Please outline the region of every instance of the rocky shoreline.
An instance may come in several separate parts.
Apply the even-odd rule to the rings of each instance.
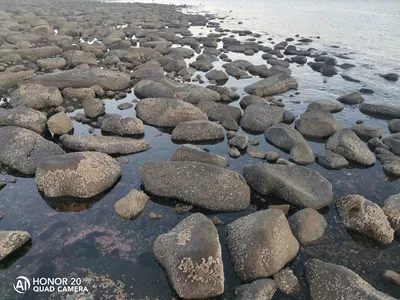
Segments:
[[[57,211],[69,212],[75,221],[65,220],[68,238],[56,230],[42,247],[56,244],[52,257],[69,257],[62,251],[94,232],[101,237],[94,241],[112,252],[98,256],[105,262],[117,253],[123,264],[141,264],[141,254],[150,252],[151,265],[148,277],[166,273],[170,288],[162,294],[150,284],[128,295],[123,288],[104,292],[101,287],[87,295],[72,295],[81,299],[103,299],[101,295],[121,299],[136,297],[194,299],[207,299],[220,296],[224,299],[351,299],[395,299],[400,297],[400,261],[394,258],[400,249],[397,236],[400,231],[400,193],[396,180],[400,175],[400,107],[372,98],[373,92],[366,86],[343,91],[339,97],[308,102],[306,107],[292,108],[303,92],[296,68],[306,68],[326,83],[340,75],[344,81],[359,85],[360,81],[343,72],[355,67],[346,55],[335,55],[314,48],[315,37],[294,36],[279,40],[247,30],[231,30],[224,27],[224,19],[212,15],[184,14],[181,7],[155,4],[123,4],[80,1],[65,2],[37,0],[19,6],[12,2],[0,3],[0,170],[0,196],[5,195],[0,204],[0,241],[0,278],[15,274],[18,262],[33,275],[35,266],[29,266],[29,257],[40,257],[43,230],[35,225],[12,205],[11,199],[30,194],[27,198],[44,200]],[[350,250],[391,260],[389,264],[376,258],[376,263],[386,267],[377,274],[361,274],[352,268],[365,262],[360,258],[352,263],[324,251],[343,238],[347,243],[341,251],[346,259]],[[361,177],[370,172],[386,184],[385,198],[377,199]],[[104,211],[93,206],[91,219],[84,219],[84,210],[96,203],[108,194],[107,215],[112,221],[100,220]],[[360,187],[343,189],[341,185],[346,172],[360,172],[361,178],[352,178]],[[388,73],[375,76],[385,84],[398,84],[398,74]],[[356,111],[363,117],[352,124],[337,115]],[[4,279],[4,299],[12,298],[12,285]],[[24,257],[15,257],[15,251],[32,242]],[[42,217],[47,229],[58,222]],[[383,119],[388,121],[384,128],[372,122]],[[167,210],[165,217],[154,209]],[[65,261],[60,258],[57,262],[65,269]],[[130,285],[130,278],[123,278],[124,285]],[[155,219],[163,225],[156,229]],[[116,278],[125,271],[116,271]]]

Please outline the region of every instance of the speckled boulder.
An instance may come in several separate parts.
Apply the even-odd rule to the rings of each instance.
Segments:
[[[396,194],[389,197],[389,198],[384,201],[382,209],[387,217],[390,224],[397,234],[400,234],[400,194]]]
[[[306,264],[306,277],[310,292],[311,299],[332,300],[344,299],[348,300],[352,299],[356,300],[361,299],[388,300],[394,300],[396,299],[378,291],[372,286],[355,273],[346,267],[330,263],[326,263],[316,259],[309,259]]]
[[[224,138],[224,130],[222,126],[218,124],[209,121],[203,120],[197,120],[184,122],[179,123],[175,128],[172,133],[172,140],[179,141],[190,142],[211,141],[216,140],[220,140]]]
[[[273,195],[282,199],[294,205],[301,207],[310,207],[315,209],[319,209],[328,205],[331,203],[333,196],[331,183],[323,177],[317,172],[308,168],[292,165],[256,164],[258,165],[246,165],[244,169],[244,177],[247,181],[250,187],[262,196],[266,196]]]
[[[15,126],[20,127],[34,131],[39,134],[43,134],[45,132],[46,128],[47,117],[42,112],[22,106],[20,106],[10,109],[4,109],[0,108],[0,126]]]
[[[29,233],[25,231],[0,231],[0,261],[17,250],[31,239],[31,237]]]
[[[167,127],[174,127],[182,122],[197,120],[208,120],[207,115],[197,107],[191,104],[178,99],[162,98],[149,98],[141,100],[137,105],[136,108],[137,117],[146,123],[154,126]]]
[[[122,171],[118,161],[106,154],[97,152],[78,152],[59,155],[49,157],[38,165],[36,173],[36,182],[39,190],[43,192],[48,197],[68,196],[84,198],[88,198],[96,195],[111,187],[118,179],[121,175]]]
[[[63,154],[64,152],[58,145],[45,139],[38,134],[30,130],[18,127],[10,126],[0,127],[0,163],[27,175],[34,174],[38,163],[42,160],[46,160],[47,157],[59,154]]]
[[[62,135],[60,139],[64,147],[77,151],[93,151],[100,152],[108,154],[130,154],[145,151],[150,149],[150,145],[146,140],[142,139],[136,139],[114,136],[84,136]]]
[[[355,195],[348,195],[341,198],[335,203],[340,217],[344,225],[348,230],[353,231],[359,234],[372,239],[383,244],[389,244],[393,241],[394,235],[394,231],[391,227],[388,220],[383,211],[378,205],[364,198],[363,196],[354,194]]]
[[[146,191],[156,196],[176,199],[200,207],[215,211],[238,211],[246,209],[250,203],[250,189],[247,185],[243,177],[237,172],[209,164],[187,161],[150,161],[143,164],[140,168],[140,174]]]
[[[21,86],[10,95],[10,104],[12,107],[23,106],[38,110],[43,110],[57,107],[63,105],[63,100],[60,91],[55,87],[49,87],[36,84],[27,84]]]
[[[367,145],[350,129],[344,129],[337,132],[332,136],[328,140],[326,144],[326,149],[341,155],[348,160],[354,161],[360,164],[367,165],[367,166],[375,164],[376,159],[373,153],[369,149]]]
[[[271,279],[265,278],[267,279],[260,279],[248,284],[244,284],[240,286],[235,289],[236,298],[234,299],[239,300],[271,300],[277,289],[277,284]]]
[[[182,221],[168,233],[158,236],[154,244],[154,253],[158,262],[161,264],[166,271],[173,288],[177,293],[179,297],[186,299],[202,299],[217,296],[224,292],[224,275],[221,248],[217,231],[213,223],[206,217],[202,214],[196,212]]]
[[[116,202],[114,208],[117,214],[124,219],[131,220],[136,219],[140,214],[144,210],[147,203],[150,199],[146,194],[135,189],[132,189],[128,194],[121,199]]]
[[[288,220],[293,233],[301,244],[305,245],[318,239],[322,237],[325,231],[327,223],[323,216],[321,215],[315,210],[311,208],[306,208],[299,211],[293,215]]]
[[[256,279],[264,277],[268,277],[278,272],[287,263],[295,258],[299,249],[299,245],[296,239],[293,235],[285,216],[281,210],[273,209],[266,209],[238,219],[231,223],[227,227],[227,244],[229,253],[237,276],[244,282],[250,282]]]
[[[106,116],[101,125],[101,131],[112,133],[118,135],[140,135],[144,133],[144,127],[143,123],[140,119],[129,117],[123,117],[119,115],[111,115],[106,115]]]
[[[194,145],[187,144],[183,145],[175,151],[171,158],[171,161],[191,161],[205,163],[214,165],[219,166],[224,168],[227,166],[227,162],[225,158],[221,156],[209,153],[198,147]]]

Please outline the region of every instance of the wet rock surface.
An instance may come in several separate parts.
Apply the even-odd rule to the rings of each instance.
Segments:
[[[396,299],[378,291],[372,286],[365,281],[358,275],[346,267],[330,263],[326,263],[316,259],[311,259],[306,264],[306,274],[307,282],[310,288],[311,297],[318,299],[355,299],[372,297],[375,299],[383,299],[387,300],[392,299]]]
[[[329,205],[332,200],[332,184],[323,177],[317,172],[304,167],[266,164],[260,165],[249,165],[244,168],[244,177],[251,188],[263,196],[274,195],[294,205],[301,207],[308,207],[316,209]]]
[[[276,273],[295,257],[299,249],[299,245],[292,233],[286,218],[281,210],[271,209],[257,212],[238,219],[227,226],[227,244],[230,257],[237,275],[243,282],[249,282],[263,277],[267,277]]]
[[[15,251],[17,250],[31,239],[31,237],[29,233],[25,231],[0,231],[0,261],[4,259]]]
[[[35,174],[36,168],[40,161],[44,160],[53,155],[63,154],[64,152],[59,146],[52,142],[48,141],[35,132],[23,128],[11,126],[0,127],[0,163],[27,175]]]
[[[197,213],[188,217],[182,221],[169,232],[158,236],[154,244],[154,251],[157,261],[163,266],[166,271],[173,288],[180,297],[188,299],[205,298],[221,295],[224,291],[224,270],[222,260],[221,245],[220,245],[217,231],[213,223],[206,217],[203,214]]]
[[[239,211],[247,208],[250,203],[250,190],[242,176],[236,172],[213,165],[196,162],[181,161],[159,162],[154,161],[143,164],[140,169],[140,174],[146,191],[156,196],[176,199],[197,206],[216,211]]]
[[[140,152],[150,149],[150,146],[146,140],[142,139],[133,139],[128,137],[108,136],[82,136],[62,135],[60,139],[64,147],[72,150],[79,151],[93,151],[100,152],[108,154],[128,154]]]
[[[390,226],[389,222],[381,208],[376,204],[366,199],[360,195],[349,195],[339,199],[336,203],[336,207],[341,218],[346,228],[359,234],[365,236],[383,244],[389,244],[393,241],[394,235],[394,231]]]

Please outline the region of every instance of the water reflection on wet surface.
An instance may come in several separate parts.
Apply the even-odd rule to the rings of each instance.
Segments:
[[[144,211],[135,221],[129,221],[119,218],[114,211],[114,203],[124,196],[132,188],[141,189],[141,181],[138,170],[143,163],[150,160],[168,160],[179,146],[171,141],[170,130],[158,129],[145,125],[145,137],[152,147],[148,151],[126,156],[130,161],[121,165],[124,174],[116,185],[104,193],[85,201],[65,197],[54,199],[45,198],[38,192],[33,178],[19,177],[16,184],[8,184],[1,190],[0,210],[6,214],[0,222],[0,229],[26,230],[32,235],[32,245],[28,245],[19,256],[1,265],[0,280],[1,299],[46,299],[49,295],[29,292],[22,296],[16,294],[12,288],[12,283],[17,276],[40,277],[57,277],[74,276],[95,278],[93,282],[87,282],[89,291],[95,293],[95,299],[160,299],[172,299],[173,293],[164,272],[155,260],[152,250],[154,240],[160,234],[168,231],[193,211],[201,211],[210,217],[217,216],[226,225],[239,217],[281,202],[276,198],[263,199],[256,195],[252,196],[252,204],[246,211],[234,213],[213,213],[195,209],[188,213],[178,214],[174,212],[174,202],[159,199],[149,202]],[[339,223],[333,204],[321,211],[329,224],[323,238],[301,249],[296,259],[291,263],[295,273],[301,280],[303,292],[296,296],[288,296],[277,292],[273,299],[309,299],[303,273],[304,261],[312,257],[344,265],[357,273],[378,289],[395,297],[400,297],[400,288],[383,281],[381,276],[386,269],[400,270],[400,245],[398,236],[389,247],[382,248],[350,235]],[[340,95],[366,86],[375,90],[375,94],[365,95],[366,101],[393,103],[397,100],[398,85],[386,82],[375,74],[374,68],[359,66],[348,72],[352,77],[360,79],[362,83],[351,83],[338,76],[327,78],[305,66],[292,64],[293,75],[299,82],[299,96],[292,91],[276,96],[297,115],[301,114],[310,101],[324,99],[335,99]],[[319,172],[333,184],[335,199],[345,194],[358,193],[379,204],[392,194],[400,193],[399,181],[389,180],[383,172],[379,161],[374,166],[365,169],[352,165],[348,168],[337,171],[327,170],[315,163],[309,167]],[[262,163],[262,160],[245,155],[235,160],[228,156],[227,138],[219,143],[202,145],[211,152],[227,158],[229,168],[242,173],[245,164]],[[233,299],[233,289],[241,283],[234,274],[225,245],[225,225],[217,227],[222,245],[226,280],[225,294],[214,299]],[[384,128],[387,135],[387,121],[377,119],[361,114],[356,106],[346,106],[344,110],[333,116],[347,126],[354,125],[359,118],[366,123]],[[117,113],[124,116],[135,116],[136,97],[132,93],[122,100],[105,100],[107,113]],[[238,88],[237,92],[243,97],[243,87],[259,78],[237,80],[231,77],[225,85]],[[251,56],[229,53],[231,59],[245,59],[256,64],[262,64],[261,53]],[[261,134],[258,148],[267,151],[276,151],[287,160],[289,155],[269,145]],[[89,135],[89,125],[74,122],[75,135]],[[325,146],[322,142],[309,142],[315,154],[321,152]],[[134,107],[121,111],[116,106],[124,102],[132,103]],[[161,219],[151,220],[148,215],[152,212],[161,215]],[[320,50],[336,51],[339,49],[324,49],[321,45],[311,44]],[[50,299],[64,299],[66,295],[54,294]],[[222,69],[223,61],[213,63],[216,69]],[[100,135],[102,131],[95,129],[93,134]],[[239,107],[238,101],[230,105]],[[256,136],[248,134],[250,141]],[[76,110],[71,116],[84,110]],[[4,175],[8,180],[12,175]],[[266,41],[266,35],[260,39]]]

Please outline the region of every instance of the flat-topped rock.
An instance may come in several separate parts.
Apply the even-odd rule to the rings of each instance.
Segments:
[[[225,158],[221,156],[209,153],[198,147],[190,144],[186,144],[179,147],[174,153],[171,158],[171,161],[191,161],[205,163],[215,165],[224,168],[227,166],[227,162]]]
[[[63,146],[69,149],[77,151],[93,151],[100,152],[108,154],[130,154],[145,151],[150,149],[150,145],[146,140],[142,139],[136,139],[114,136],[82,136],[64,135],[60,137],[60,141],[62,142]]]
[[[7,126],[5,127],[0,127],[0,163],[27,175],[35,174],[36,168],[40,161],[45,160],[50,156],[58,154],[63,154],[64,152],[58,145],[45,139],[40,135],[30,130],[13,126]]]
[[[246,108],[240,121],[240,126],[244,129],[249,131],[258,133],[262,133],[269,127],[275,124],[282,122],[284,116],[285,110],[281,107],[273,105],[264,105],[252,104]]]
[[[357,274],[346,267],[330,263],[326,263],[316,259],[309,259],[306,264],[306,277],[312,299],[336,300],[339,299],[365,299],[388,300],[394,300],[396,299],[376,290],[375,288],[365,281]]]
[[[319,209],[330,204],[333,198],[332,187],[331,183],[317,172],[308,168],[292,165],[283,165],[261,164],[259,165],[246,165],[244,169],[244,177],[251,188],[261,195],[266,196],[273,195],[299,207],[307,207]]]
[[[396,119],[400,118],[400,106],[389,104],[383,104],[367,103],[363,102],[365,103],[360,104],[359,109],[362,113],[380,117]]]
[[[250,203],[250,189],[241,175],[234,171],[219,167],[214,165],[196,162],[182,161],[174,161],[160,162],[153,161],[144,163],[140,168],[140,174],[146,191],[156,196],[176,199],[193,205],[215,211],[238,211],[246,209]]]
[[[11,109],[0,109],[0,126],[13,126],[20,127],[34,131],[39,134],[43,134],[45,132],[46,128],[47,117],[41,112],[33,109],[22,106],[18,106]]]
[[[134,93],[137,97],[141,99],[146,98],[177,98],[186,102],[193,104],[197,104],[201,100],[218,101],[222,98],[219,93],[203,87],[185,83],[179,83],[165,77],[157,78],[146,79],[139,82],[135,87]]]
[[[285,73],[281,73],[274,75],[262,80],[250,85],[246,86],[244,89],[246,93],[261,96],[267,96],[282,93],[287,91],[290,89],[296,89],[298,86],[297,82],[294,78],[289,75]]]
[[[60,92],[57,88],[53,87],[44,86],[36,84],[27,84],[21,86],[10,94],[10,104],[12,107],[23,106],[34,109],[39,110],[44,110],[57,107],[63,105],[63,100],[62,96]]]
[[[136,113],[137,117],[146,123],[154,126],[167,127],[174,127],[182,122],[197,120],[208,120],[207,115],[202,110],[191,104],[178,99],[164,98],[148,98],[140,100],[136,107]]]
[[[17,250],[25,244],[31,239],[31,237],[29,233],[25,231],[0,231],[0,261],[4,259],[9,255],[16,251]]]
[[[142,135],[144,132],[144,125],[141,120],[137,118],[127,117],[123,117],[119,115],[106,115],[104,119],[101,124],[101,130],[105,132],[112,133],[118,135]]]
[[[75,153],[70,153],[48,157],[40,162],[37,168],[36,177],[36,183],[39,190],[43,192],[46,197],[50,197],[69,196],[83,198],[90,198],[104,191],[112,186],[122,174],[121,168],[117,160],[106,154],[97,152],[77,152]]]
[[[329,137],[337,131],[343,128],[343,125],[338,122],[328,111],[322,110],[311,110],[302,114],[299,119],[297,119],[295,123],[295,127],[301,134],[307,138],[324,138]]]
[[[202,120],[198,120],[194,121],[180,122],[175,128],[172,133],[172,140],[178,141],[191,142],[209,141],[220,140],[224,138],[224,130],[222,126],[213,122]]]
[[[208,298],[220,295],[224,292],[224,271],[223,267],[221,246],[219,240],[218,233],[212,221],[200,213],[195,213],[186,218],[182,221],[170,231],[157,237],[154,243],[154,253],[157,260],[165,269],[173,288],[179,296],[184,299],[201,299]]]
[[[319,101],[314,101],[307,105],[307,111],[314,110],[322,110],[327,111],[331,113],[336,113],[342,111],[344,108],[343,104],[336,100],[317,100]]]
[[[95,68],[76,68],[74,69],[60,72],[41,75],[36,75],[23,81],[24,84],[29,83],[33,83],[47,86],[51,86],[63,89],[68,87],[81,88],[88,88],[94,85],[98,85],[107,90],[124,90],[130,86],[130,77],[124,73],[112,71],[111,70]]]

